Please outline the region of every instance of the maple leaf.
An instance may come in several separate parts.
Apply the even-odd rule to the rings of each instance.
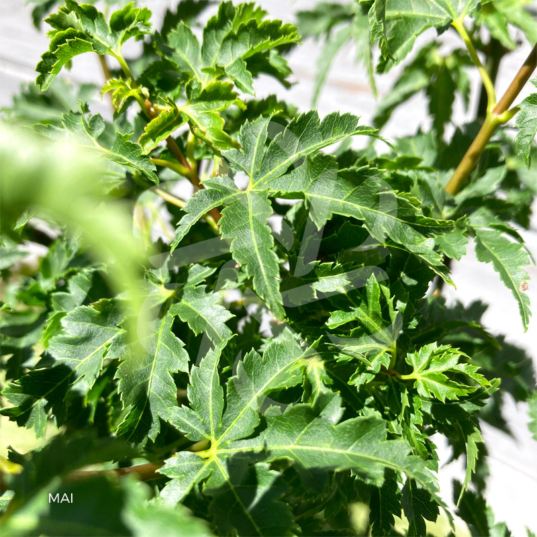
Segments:
[[[44,54],[36,69],[40,74],[36,80],[42,91],[47,89],[61,69],[76,56],[88,52],[95,52],[101,55],[108,54],[123,62],[121,52],[123,44],[131,38],[139,38],[150,32],[149,20],[151,12],[146,8],[140,8],[134,7],[134,3],[130,3],[120,10],[113,12],[108,23],[103,14],[90,4],[79,4],[73,0],[66,0],[65,6],[60,8],[58,12],[49,16],[45,21],[54,29],[49,33],[50,43],[49,50]]]
[[[87,392],[92,386],[101,370],[104,358],[115,341],[124,332],[119,326],[122,317],[115,302],[105,300],[97,303],[92,307],[80,306],[68,313],[61,321],[63,329],[61,333],[51,339],[46,352],[53,362],[47,367],[37,367],[4,389],[3,394],[14,406],[1,410],[2,414],[14,419],[19,423],[34,427],[39,437],[44,433],[46,422],[46,412],[50,407],[60,424],[65,418],[65,398],[68,391],[74,386],[81,392]]]
[[[217,499],[217,490],[229,490],[239,508],[244,511],[243,523],[247,529],[261,535],[268,535],[270,525],[263,515],[263,502],[252,510],[243,500],[242,482],[238,476],[245,475],[245,470],[236,475],[237,469],[249,461],[256,462],[262,454],[267,462],[280,459],[291,459],[303,473],[317,468],[324,471],[349,469],[381,480],[385,468],[406,472],[434,491],[433,481],[420,460],[408,455],[408,448],[403,442],[386,440],[386,429],[381,419],[355,418],[336,425],[328,414],[324,415],[305,403],[290,407],[283,415],[265,415],[266,425],[261,433],[253,438],[248,439],[260,424],[260,410],[268,393],[299,384],[312,351],[303,349],[289,334],[267,345],[262,356],[253,350],[238,364],[237,373],[227,382],[226,397],[219,381],[217,355],[211,352],[202,361],[199,367],[193,366],[188,394],[192,406],[176,408],[171,414],[171,422],[195,442],[205,441],[208,449],[196,453],[184,452],[167,461],[161,472],[172,478],[162,494],[168,502],[180,501],[196,483],[207,480],[203,490]],[[268,497],[266,508],[275,500]],[[263,461],[261,469],[267,468]]]
[[[266,302],[277,318],[282,319],[284,314],[277,278],[279,274],[277,258],[272,248],[274,243],[271,231],[267,223],[272,211],[268,198],[270,182],[284,175],[292,164],[304,156],[355,134],[371,134],[373,129],[357,127],[358,118],[349,114],[330,114],[321,123],[316,112],[309,112],[296,118],[266,146],[269,118],[262,118],[252,123],[246,123],[241,130],[240,140],[242,148],[229,150],[223,153],[235,170],[247,173],[250,187],[243,191],[227,176],[220,176],[204,181],[205,188],[196,193],[185,206],[186,215],[180,220],[172,249],[182,240],[194,224],[211,209],[224,206],[223,217],[220,223],[222,236],[231,240],[231,252],[237,262],[244,266],[247,274],[252,278],[254,289]]]
[[[438,346],[434,343],[423,347],[419,351],[409,354],[406,358],[407,363],[413,367],[412,373],[400,377],[404,379],[414,380],[419,395],[423,397],[434,397],[443,402],[447,399],[455,399],[472,393],[477,390],[477,386],[464,385],[449,378],[447,373],[462,374],[477,382],[479,386],[490,386],[490,382],[477,372],[478,368],[469,364],[460,362],[460,358],[464,357],[463,353],[448,346]]]

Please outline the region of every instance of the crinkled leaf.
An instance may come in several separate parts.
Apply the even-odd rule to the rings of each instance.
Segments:
[[[90,4],[79,4],[73,0],[66,0],[65,5],[56,13],[49,16],[45,21],[54,29],[49,33],[50,41],[49,50],[44,54],[36,69],[40,73],[37,82],[42,91],[47,89],[61,69],[76,56],[88,52],[95,52],[100,55],[109,54],[117,58],[121,53],[121,49],[124,43],[131,38],[139,38],[150,32],[149,20],[151,13],[147,8],[138,8],[132,3],[113,13],[108,23],[103,14]]]
[[[3,394],[14,406],[2,410],[2,414],[14,419],[20,424],[32,424],[41,434],[45,408],[51,407],[59,423],[65,418],[65,398],[67,391],[75,385],[78,391],[86,392],[92,386],[101,370],[104,358],[113,342],[124,332],[118,325],[123,320],[115,301],[100,301],[92,307],[80,306],[62,318],[62,332],[51,340],[47,352],[52,360],[51,366],[34,369],[14,383],[4,389]],[[38,419],[36,412],[43,417]]]
[[[409,354],[406,358],[407,363],[413,367],[412,373],[406,377],[415,381],[415,385],[419,394],[424,398],[435,397],[443,402],[447,399],[452,400],[470,394],[475,391],[477,387],[462,384],[450,378],[447,374],[465,374],[481,386],[489,386],[490,384],[485,378],[477,372],[478,367],[459,361],[464,356],[459,350],[446,346],[438,346],[434,343],[423,347],[419,351]]]
[[[479,5],[478,0],[386,0],[384,13],[377,15],[377,20],[384,18],[383,24],[386,37],[386,46],[381,48],[383,55],[379,68],[379,72],[386,72],[394,65],[401,62],[411,50],[417,37],[429,28],[443,29],[454,21],[461,21],[468,15],[472,15],[477,9]]]
[[[128,355],[118,369],[116,376],[120,381],[119,388],[124,406],[130,410],[118,428],[117,435],[124,435],[128,440],[143,443],[148,437],[154,441],[160,430],[159,419],[167,420],[170,408],[177,406],[177,389],[172,374],[181,371],[188,372],[188,356],[183,344],[172,332],[173,316],[169,313],[151,324],[146,337],[127,349]]]
[[[494,270],[499,274],[502,281],[511,292],[518,303],[524,329],[527,330],[528,323],[531,315],[529,298],[525,292],[529,276],[523,267],[530,265],[530,258],[521,244],[511,242],[497,231],[479,228],[475,230],[476,234],[475,250],[478,260],[485,263],[492,263]]]
[[[83,113],[71,113],[63,115],[63,128],[49,125],[37,125],[34,130],[54,140],[64,140],[73,139],[89,150],[95,150],[109,160],[131,171],[137,171],[143,174],[155,183],[160,182],[155,172],[156,168],[149,158],[142,153],[142,146],[130,140],[131,135],[116,132],[112,143],[108,140],[108,136],[104,135],[106,124],[99,114],[86,116],[83,109]]]

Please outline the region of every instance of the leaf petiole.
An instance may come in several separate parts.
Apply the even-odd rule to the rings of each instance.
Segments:
[[[188,169],[180,163],[157,158],[151,158],[151,160],[155,165],[168,168],[174,171],[180,175],[185,177],[191,180],[192,174],[192,170]]]
[[[481,76],[488,98],[488,105],[487,109],[489,112],[493,110],[496,105],[497,101],[494,85],[486,69],[483,65],[472,42],[470,37],[467,32],[462,19],[456,19],[452,24],[463,40],[471,57],[472,61],[477,68]]]

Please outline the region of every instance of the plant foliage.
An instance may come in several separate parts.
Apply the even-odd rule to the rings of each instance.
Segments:
[[[473,247],[478,261],[490,265],[517,302],[524,330],[531,318],[526,267],[532,259],[518,230],[528,228],[536,189],[534,139],[537,132],[537,93],[510,110],[499,110],[494,90],[494,68],[488,74],[475,50],[484,52],[494,67],[516,44],[510,31],[514,26],[535,42],[537,29],[524,1],[386,0],[318,4],[298,15],[298,27],[273,19],[256,4],[182,0],[156,30],[148,8],[111,0],[104,13],[91,3],[34,0],[33,22],[49,24],[49,47],[38,64],[36,85],[26,86],[3,113],[6,125],[0,131],[2,170],[2,293],[0,331],[4,377],[2,417],[34,431],[44,446],[1,459],[3,528],[11,535],[323,535],[424,536],[443,511],[463,518],[473,535],[509,535],[484,501],[487,450],[480,432],[481,420],[509,433],[500,408],[505,393],[530,405],[530,430],[537,439],[536,376],[524,351],[489,333],[483,324],[484,304],[448,304],[442,296],[444,286],[457,284],[450,267]],[[287,53],[305,38],[325,39],[313,101],[317,100],[335,54],[352,40],[375,88],[375,77],[406,61],[390,95],[379,102],[371,128],[345,110],[320,117],[317,111],[301,111],[273,96],[256,98],[260,74],[290,87]],[[432,131],[387,141],[379,133],[399,107],[421,91],[427,98]],[[99,94],[113,108],[108,116],[94,112],[97,87],[72,85],[64,72],[82,54],[98,54],[106,79]],[[454,458],[465,457],[466,472],[455,485],[455,508],[450,510],[439,488],[437,435],[445,436]],[[455,99],[470,104],[470,71],[477,67],[484,78],[477,122],[451,129]],[[419,35],[433,28],[440,35],[451,29],[461,35],[460,46],[446,53],[437,39],[411,54]],[[479,155],[454,188],[449,180],[474,138],[479,142],[489,128]],[[50,494],[77,498],[70,508],[46,500]],[[138,40],[138,57],[124,57],[124,44]],[[360,505],[368,507],[365,528],[352,515]],[[515,136],[500,128],[514,117]],[[37,263],[26,245],[39,245]],[[358,135],[368,146],[352,149]]]

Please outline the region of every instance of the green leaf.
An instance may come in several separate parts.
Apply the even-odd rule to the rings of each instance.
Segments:
[[[269,51],[277,47],[297,42],[299,38],[296,27],[290,24],[284,24],[280,21],[265,21],[259,22],[254,19],[240,25],[236,31],[229,34],[223,39],[216,58],[210,63],[203,64],[206,70],[217,66],[223,69],[228,76],[236,85],[238,89],[252,95],[255,95],[252,77],[247,68],[246,60],[256,54]]]
[[[406,517],[409,522],[408,537],[419,537],[427,534],[425,519],[433,522],[437,519],[439,512],[438,505],[431,496],[425,489],[419,487],[414,480],[408,479],[403,487],[402,496],[402,506]]]
[[[86,116],[84,108],[82,113],[70,113],[63,116],[63,128],[47,125],[36,125],[35,130],[41,134],[57,141],[73,139],[85,148],[96,151],[107,159],[131,171],[142,173],[153,182],[158,184],[159,180],[155,173],[156,167],[147,156],[142,153],[142,147],[138,144],[130,141],[131,135],[116,132],[113,142],[109,143],[106,131],[106,124],[100,114]]]
[[[201,48],[199,42],[196,37],[188,26],[181,22],[167,36],[167,42],[171,50],[171,54],[167,56],[174,61],[180,70],[185,72],[196,79],[200,82],[202,81],[201,64]]]
[[[373,488],[370,501],[370,509],[369,520],[371,527],[372,536],[391,536],[395,534],[394,530],[395,516],[400,517],[401,513],[401,493],[398,486],[396,475],[394,472],[388,472],[388,476],[381,487],[377,487]]]
[[[319,56],[317,64],[317,69],[314,90],[312,100],[312,107],[317,106],[321,91],[327,80],[331,66],[332,66],[337,55],[344,45],[348,43],[352,35],[352,28],[350,25],[342,27],[331,40],[326,43]]]
[[[464,493],[468,488],[472,475],[476,470],[476,466],[479,454],[478,447],[478,443],[484,443],[477,423],[475,423],[470,433],[465,435],[466,451],[466,470],[465,477],[458,500],[460,502]]]
[[[172,333],[173,316],[169,313],[153,323],[149,328],[147,337],[130,349],[129,355],[121,364],[115,377],[120,380],[119,388],[125,408],[130,410],[116,431],[118,435],[125,435],[127,440],[143,443],[149,438],[154,441],[160,430],[159,419],[167,420],[170,408],[177,406],[177,389],[172,374],[181,371],[188,372],[188,355],[183,347],[183,343]]]
[[[50,41],[49,50],[44,54],[36,69],[40,74],[37,79],[37,83],[42,91],[46,90],[63,67],[71,61],[75,56],[88,52],[95,52],[101,55],[108,54],[120,59],[123,44],[131,38],[140,38],[150,32],[149,20],[151,13],[147,8],[135,8],[133,2],[120,10],[113,12],[108,23],[103,14],[91,5],[87,4],[79,4],[73,0],[66,0],[65,5],[55,14],[50,15],[45,21],[54,29],[49,33]]]
[[[196,221],[213,208],[224,206],[221,228],[223,237],[231,239],[231,249],[235,260],[240,264],[244,264],[247,275],[253,278],[254,290],[264,299],[277,318],[282,319],[284,314],[277,278],[279,274],[277,258],[273,251],[273,238],[267,222],[272,213],[268,198],[267,187],[270,181],[283,176],[291,165],[302,157],[354,134],[370,134],[374,129],[356,127],[358,118],[349,114],[330,114],[321,123],[316,112],[309,112],[290,122],[284,131],[276,135],[270,144],[266,147],[269,118],[263,118],[244,125],[240,133],[241,150],[235,149],[224,152],[224,156],[229,160],[234,170],[247,173],[250,187],[245,191],[240,191],[228,177],[217,177],[204,181],[205,188],[194,195],[184,208],[186,214],[180,221],[172,248],[182,240]]]
[[[503,166],[488,169],[483,176],[467,185],[464,189],[455,196],[455,201],[459,206],[468,200],[477,199],[482,200],[482,198],[496,192],[500,184],[505,178],[508,170],[505,166]]]
[[[264,464],[253,470],[254,474],[247,473],[244,464],[246,459],[228,454],[227,449],[234,441],[251,435],[260,423],[260,411],[267,394],[272,391],[294,386],[300,383],[304,366],[303,360],[307,353],[288,334],[284,339],[270,343],[265,350],[262,357],[255,351],[248,353],[243,361],[238,362],[236,374],[228,381],[226,403],[224,407],[224,392],[220,385],[218,370],[218,354],[211,351],[201,362],[199,367],[193,366],[188,394],[191,407],[180,407],[171,411],[171,423],[194,441],[205,440],[210,447],[210,452],[182,452],[167,460],[160,472],[172,478],[161,494],[167,503],[175,503],[181,500],[193,486],[209,477],[203,492],[215,497],[211,509],[219,518],[218,524],[226,528],[229,523],[221,511],[219,502],[233,502],[238,513],[233,512],[233,519],[242,518],[242,523],[238,525],[240,535],[251,535],[252,530],[259,535],[271,535],[271,528],[276,524],[278,532],[290,530],[291,520],[287,506],[272,505],[280,494],[269,488],[277,476]],[[283,517],[277,521],[265,515],[275,506]],[[253,488],[257,475],[259,479],[259,488]]]
[[[233,90],[232,83],[214,82],[204,88],[199,94],[194,97],[185,105],[179,108],[182,115],[190,124],[194,134],[219,150],[223,150],[230,149],[234,147],[240,147],[240,144],[231,138],[224,130],[225,121],[218,112],[226,109],[237,101],[237,95]]]
[[[45,408],[51,407],[60,425],[65,418],[65,395],[76,384],[76,389],[83,393],[90,389],[101,370],[104,358],[112,344],[124,332],[118,326],[122,319],[115,302],[104,300],[91,307],[81,306],[66,315],[62,320],[62,332],[51,340],[47,352],[52,360],[51,366],[34,369],[19,380],[5,388],[2,393],[14,406],[4,409],[0,412],[21,424],[33,425],[39,435],[44,434]]]
[[[482,8],[476,15],[476,19],[479,23],[483,23],[494,37],[505,47],[510,50],[514,50],[518,47],[510,35],[511,25],[521,29],[525,34],[529,42],[533,44],[537,42],[537,23],[528,8],[528,2],[525,0],[489,0],[482,2]]]
[[[227,205],[222,212],[220,227],[223,238],[232,240],[230,246],[233,257],[243,268],[248,276],[252,278],[253,286],[256,292],[264,299],[271,310],[278,319],[283,319],[285,313],[282,305],[283,301],[279,288],[279,268],[278,259],[273,250],[274,242],[271,229],[267,222],[273,211],[266,194],[248,191],[235,196],[234,203]]]
[[[240,535],[248,536],[255,535],[263,536],[285,535],[293,525],[293,517],[290,507],[280,499],[287,489],[279,472],[270,469],[269,464],[258,464],[247,469],[240,462],[230,461],[226,465],[222,465],[230,480],[223,488],[219,488],[209,508],[209,512],[214,517],[221,536],[233,530]],[[208,495],[213,494],[208,485],[205,490]]]
[[[523,157],[528,167],[531,168],[531,157],[532,143],[537,133],[537,93],[529,96],[521,102],[519,106],[520,110],[516,116],[515,127],[521,130],[516,135],[516,152]],[[537,88],[537,78],[531,81]]]
[[[130,80],[126,81],[121,79],[109,79],[105,84],[101,92],[101,98],[108,92],[112,92],[112,103],[115,109],[115,115],[122,113],[125,109],[130,100],[138,97],[142,97],[142,89],[139,87],[135,87]]]
[[[320,122],[316,110],[301,115],[291,121],[284,131],[276,135],[264,153],[263,158],[258,168],[256,159],[251,161],[252,167],[249,171],[241,165],[242,157],[238,156],[237,152],[227,152],[225,155],[232,165],[236,165],[248,174],[254,186],[259,188],[280,177],[285,174],[290,166],[302,158],[354,135],[371,135],[377,131],[369,127],[358,127],[358,118],[350,114],[331,113]],[[244,151],[245,155],[256,150],[259,145],[252,144]],[[256,142],[263,144],[266,137],[266,131],[261,133]]]
[[[484,535],[492,535],[500,537],[511,537],[512,534],[504,523],[495,523],[493,512],[486,502],[482,495],[477,495],[475,492],[467,490],[463,494],[458,506],[457,515],[468,524],[472,537],[481,537]],[[459,497],[461,486],[456,480],[454,483],[454,498]]]
[[[316,155],[281,179],[271,181],[268,186],[280,195],[287,197],[304,197],[312,207],[310,215],[319,230],[334,214],[352,217],[362,221],[373,238],[382,243],[389,238],[414,253],[422,254],[427,262],[434,267],[442,266],[441,257],[434,252],[432,242],[427,238],[453,230],[452,222],[435,220],[420,215],[411,199],[386,188],[381,179],[380,171],[367,167],[338,170],[336,160],[331,155]]]
[[[298,306],[319,300],[325,297],[346,293],[354,287],[354,284],[360,285],[370,272],[367,269],[355,268],[348,265],[342,265],[334,263],[325,263],[315,262],[310,265],[311,270],[303,276],[299,277],[289,275],[281,282],[281,288],[285,306]]]
[[[351,469],[355,472],[373,479],[382,480],[386,468],[405,473],[410,477],[416,479],[434,493],[435,489],[434,481],[421,459],[409,454],[410,450],[405,442],[398,440],[386,440],[386,426],[383,420],[378,418],[353,418],[335,425],[330,420],[318,415],[310,406],[301,404],[288,408],[282,416],[267,417],[267,427],[258,438],[238,442],[227,450],[230,453],[256,449],[267,450],[269,461],[282,458],[294,461],[302,471],[315,469],[340,470]]]
[[[404,71],[391,90],[382,100],[376,108],[373,123],[376,127],[381,128],[389,121],[395,109],[428,86],[430,79],[422,69],[409,66]]]
[[[438,346],[434,343],[423,347],[417,352],[409,354],[406,358],[407,363],[413,367],[413,373],[400,377],[405,379],[414,380],[419,395],[425,398],[434,397],[443,402],[447,399],[453,400],[472,393],[478,388],[462,384],[448,377],[445,373],[460,374],[465,374],[481,386],[489,386],[490,384],[483,376],[477,373],[478,367],[460,362],[460,358],[464,356],[459,350],[446,346]]]
[[[201,45],[188,26],[181,22],[167,35],[167,46],[161,45],[162,52],[171,58],[182,72],[186,73],[200,85],[202,91],[217,79],[227,77],[242,91],[254,95],[253,76],[247,63],[250,58],[262,58],[269,63],[275,59],[273,53],[277,53],[277,48],[297,42],[299,37],[295,26],[277,20],[263,21],[266,12],[249,4],[241,4],[235,7],[229,2],[221,2],[217,13],[208,22],[203,31],[203,44]],[[167,53],[167,47],[171,49]]]
[[[144,130],[144,134],[139,138],[138,142],[142,148],[143,154],[149,154],[153,149],[157,147],[159,143],[167,138],[181,126],[184,122],[184,120],[178,109],[174,106],[167,110],[162,111],[159,115],[150,121],[146,126]]]
[[[201,285],[196,287],[186,286],[181,294],[179,302],[172,305],[169,311],[170,315],[177,315],[182,321],[187,323],[195,334],[205,333],[218,350],[222,350],[233,335],[229,327],[224,323],[234,316],[221,305],[222,299],[221,295],[216,292],[212,292],[206,293],[206,286]]]
[[[382,60],[378,68],[379,72],[387,72],[395,65],[401,62],[409,53],[412,49],[416,39],[419,35],[429,28],[442,29],[455,21],[461,21],[468,15],[472,15],[479,7],[479,0],[386,0],[386,4],[384,16],[384,26],[386,38],[386,46],[381,48]]]
[[[475,251],[478,260],[485,263],[492,263],[494,270],[499,273],[500,278],[513,295],[518,303],[524,329],[527,330],[528,325],[531,314],[529,297],[525,293],[529,276],[523,267],[530,265],[530,258],[521,244],[513,243],[496,231],[477,228],[476,233]]]
[[[394,308],[393,299],[387,286],[378,282],[375,275],[371,275],[366,282],[365,293],[360,295],[349,293],[345,296],[341,295],[330,299],[335,308],[326,322],[326,326],[332,330],[348,323],[357,322],[358,328],[352,330],[349,337],[330,337],[333,343],[341,350],[342,354],[357,358],[362,363],[356,373],[349,380],[349,384],[360,385],[373,379],[379,372],[382,366],[389,368],[393,356],[396,351],[396,345],[402,323],[401,315]]]
[[[238,364],[237,373],[228,381],[225,401],[217,371],[218,359],[212,352],[202,360],[199,368],[193,366],[188,393],[191,407],[181,407],[171,411],[171,422],[194,441],[206,440],[207,450],[194,453],[182,452],[167,461],[161,472],[172,478],[162,493],[167,502],[179,502],[194,485],[208,478],[203,491],[216,497],[217,490],[234,495],[238,509],[244,511],[243,516],[259,535],[267,535],[261,507],[273,499],[264,496],[258,509],[245,500],[241,487],[245,470],[238,471],[247,460],[256,461],[263,454],[267,462],[280,459],[288,459],[296,463],[301,472],[317,469],[328,470],[352,469],[361,474],[377,479],[382,479],[385,468],[408,472],[434,492],[432,477],[420,459],[409,455],[409,449],[403,442],[386,440],[385,422],[376,418],[355,418],[336,425],[329,415],[323,414],[304,404],[289,407],[282,416],[265,414],[266,425],[261,421],[259,412],[268,393],[300,384],[308,356],[314,356],[311,350],[304,351],[289,334],[268,344],[262,356],[253,350]],[[250,439],[245,439],[252,435],[261,424],[261,434]],[[258,471],[265,472],[267,467],[263,464]]]
[[[357,60],[364,63],[367,69],[373,93],[376,97],[376,87],[374,78],[372,58],[372,42],[369,37],[368,26],[368,16],[367,11],[370,6],[355,2],[342,5],[324,2],[319,2],[310,11],[301,11],[297,13],[299,29],[302,36],[324,37],[324,45],[318,59],[316,77],[312,102],[312,106],[316,106],[321,90],[325,83],[334,59],[344,45],[351,41],[354,45]]]

